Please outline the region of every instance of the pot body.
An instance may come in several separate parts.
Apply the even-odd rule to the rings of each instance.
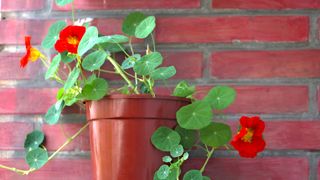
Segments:
[[[152,180],[154,172],[160,167],[163,154],[152,146],[150,139],[154,131],[161,126],[174,127],[176,124],[176,111],[180,108],[190,103],[188,99],[166,96],[160,96],[153,98],[148,95],[112,95],[98,101],[90,101],[86,102],[87,116],[90,126],[90,135],[91,155],[93,166],[93,180]]]

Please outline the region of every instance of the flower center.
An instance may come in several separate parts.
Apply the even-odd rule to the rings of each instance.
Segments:
[[[250,128],[246,128],[247,133],[240,139],[244,141],[244,142],[248,142],[251,143],[252,142],[252,138],[254,133],[254,130]]]
[[[79,42],[78,38],[75,36],[70,36],[67,38],[67,42],[72,45],[77,45]]]
[[[37,60],[40,56],[40,52],[35,48],[31,48],[30,50],[30,54],[29,59],[30,60],[33,62]]]

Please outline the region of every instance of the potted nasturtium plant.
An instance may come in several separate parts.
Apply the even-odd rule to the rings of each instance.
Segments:
[[[107,35],[99,34],[98,29],[88,23],[75,25],[74,16],[73,22],[59,21],[52,24],[47,35],[42,42],[42,48],[47,49],[55,48],[56,52],[52,59],[45,56],[37,49],[31,45],[31,37],[25,36],[26,53],[20,62],[21,68],[26,68],[28,64],[39,59],[48,68],[45,74],[45,79],[54,80],[61,85],[56,97],[56,103],[51,106],[45,116],[44,121],[51,125],[57,123],[62,111],[65,107],[77,104],[82,108],[86,109],[87,123],[55,152],[49,156],[47,151],[43,145],[44,135],[40,130],[36,130],[27,135],[24,146],[26,151],[26,161],[30,168],[26,170],[0,165],[0,167],[25,175],[30,173],[42,167],[75,138],[89,126],[90,132],[91,153],[93,165],[93,179],[102,180],[126,180],[130,179],[145,180],[175,180],[182,179],[187,180],[210,179],[205,173],[205,168],[215,149],[220,148],[229,148],[229,142],[244,157],[254,157],[265,148],[265,142],[262,135],[265,124],[259,117],[241,117],[239,131],[233,139],[229,125],[219,122],[213,122],[214,113],[225,109],[232,104],[236,97],[236,93],[233,88],[226,86],[215,86],[202,98],[197,98],[195,86],[190,85],[187,81],[180,81],[174,89],[171,96],[162,96],[155,93],[156,82],[167,80],[176,74],[175,66],[161,67],[164,58],[156,49],[153,37],[153,32],[156,26],[156,18],[139,12],[132,12],[124,20],[122,26],[123,34]],[[199,169],[186,170],[186,174],[181,172],[182,166],[189,157],[189,152],[197,148],[203,149],[207,153],[207,158]],[[132,43],[132,39],[145,39],[150,37],[153,42],[150,49],[148,44],[145,52],[135,51]],[[120,76],[124,80],[122,87],[110,87],[107,80],[102,77],[105,72]],[[72,0],[56,0],[57,5],[62,6],[72,2]],[[113,66],[113,71],[103,69],[103,65],[109,63]],[[123,59],[117,59],[119,53],[125,54]],[[69,69],[63,70],[63,66]]]

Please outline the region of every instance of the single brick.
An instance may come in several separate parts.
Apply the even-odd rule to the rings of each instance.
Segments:
[[[203,66],[202,60],[203,62],[203,56],[201,52],[165,52],[161,55],[163,55],[164,61],[163,66],[170,66],[172,65],[176,67],[177,73],[173,78],[174,79],[193,79],[202,78]]]
[[[39,62],[34,63],[30,63],[26,68],[21,68],[20,65],[20,60],[24,55],[25,54],[13,53],[0,53],[0,62],[1,60],[0,69],[0,80],[26,80],[31,79],[38,75],[40,66]]]
[[[164,0],[151,1],[149,0],[121,0],[123,1],[115,0],[107,0],[109,1],[101,0],[76,0],[75,3],[75,7],[76,9],[85,10],[104,10],[125,9],[182,9],[199,8],[200,6],[200,0],[187,0],[189,1],[181,0],[170,0],[172,1]],[[64,7],[60,7],[56,5],[54,5],[54,10],[72,10],[71,5],[68,5]]]
[[[309,175],[309,163],[307,158],[299,157],[267,157],[263,158],[257,158],[253,159],[247,158],[212,158],[209,162],[203,175],[209,176],[214,179],[231,180],[268,180],[272,179],[285,180],[289,179],[292,180],[304,180],[308,179]],[[191,159],[186,162],[183,167],[184,171],[191,169],[200,169],[206,159],[197,159]]]
[[[51,105],[55,103],[55,96],[57,89],[43,88],[44,89],[38,88],[33,88],[35,89],[29,88],[19,88],[15,89],[13,88],[9,88],[7,89],[0,89],[0,99],[2,103],[1,102],[0,109],[0,114],[42,114],[46,113],[48,109]]]
[[[32,45],[39,45],[46,35],[48,30],[50,26],[54,21],[44,20],[25,20],[7,19],[9,20],[4,20],[0,21],[0,36],[1,36],[0,40],[0,44],[24,44],[24,37],[28,35],[32,37],[31,42]]]
[[[122,35],[122,25],[123,19],[121,18],[106,18],[102,19],[93,19],[91,23],[92,25],[97,26],[98,29],[101,34],[106,35],[118,34],[121,33]]]
[[[32,123],[14,122],[2,122],[4,123],[0,123],[0,150],[23,150],[24,148],[24,141],[27,134],[33,131],[33,125]]]
[[[62,124],[52,125],[44,124],[42,129],[45,134],[46,138],[46,143],[45,145],[48,150],[53,151],[58,149],[61,145],[65,143],[67,139],[73,135],[85,125],[83,124]],[[82,132],[80,136],[73,140],[73,142],[64,148],[64,151],[72,151],[76,150],[85,151],[89,151],[90,149],[89,134],[88,128],[83,132]]]
[[[265,78],[315,78],[320,77],[320,59],[318,58],[320,55],[320,50],[292,50],[288,51],[283,50],[279,51],[233,51],[213,52],[212,57],[211,64],[211,68],[212,76],[223,79],[228,79]]]
[[[303,42],[308,40],[309,24],[309,19],[305,16],[232,16],[227,17],[176,17],[158,18],[158,25],[156,31],[156,38],[157,42],[166,43],[199,43],[222,42]]]
[[[320,8],[320,2],[317,0],[305,0],[301,1],[297,0],[298,1],[288,0],[227,0],[229,1],[221,0],[213,0],[212,3],[212,7],[215,9],[253,9],[251,10],[260,9],[282,9],[280,10],[287,9],[316,9]]]
[[[1,11],[7,12],[12,11],[30,11],[39,10],[43,9],[45,4],[45,0],[14,0],[16,1],[4,0],[6,1],[1,1]]]
[[[305,16],[235,16],[233,17],[176,17],[158,18],[157,24],[156,35],[157,42],[162,43],[199,43],[222,42],[292,42],[302,42],[308,40],[309,24],[309,18]],[[30,35],[33,37],[32,44],[40,44],[46,34],[48,29],[53,21],[43,20],[4,20],[0,22],[1,27],[0,32],[1,39],[0,44],[24,44],[24,35]],[[94,20],[92,24],[97,24],[101,34],[106,34],[121,33],[121,19],[114,18],[112,19],[102,19]],[[10,33],[6,30],[10,28]]]
[[[247,113],[258,114],[262,113],[267,114],[296,114],[301,113],[308,112],[308,99],[309,99],[307,86],[234,86],[237,92],[237,96],[235,102],[228,108],[223,112],[232,113]],[[213,87],[206,86],[204,87],[199,87],[198,90],[203,92],[199,93],[199,98],[203,97],[206,93],[204,92],[209,90]]]

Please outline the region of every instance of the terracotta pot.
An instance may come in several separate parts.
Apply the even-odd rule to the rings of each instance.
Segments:
[[[90,123],[90,133],[91,155],[93,163],[93,180],[152,180],[154,172],[158,169],[161,164],[161,158],[163,154],[152,146],[150,139],[154,131],[160,126],[164,125],[173,128],[176,124],[176,111],[180,108],[190,103],[189,99],[167,96],[157,96],[155,99],[148,95],[112,95],[98,101],[88,101],[86,104],[87,119]]]

